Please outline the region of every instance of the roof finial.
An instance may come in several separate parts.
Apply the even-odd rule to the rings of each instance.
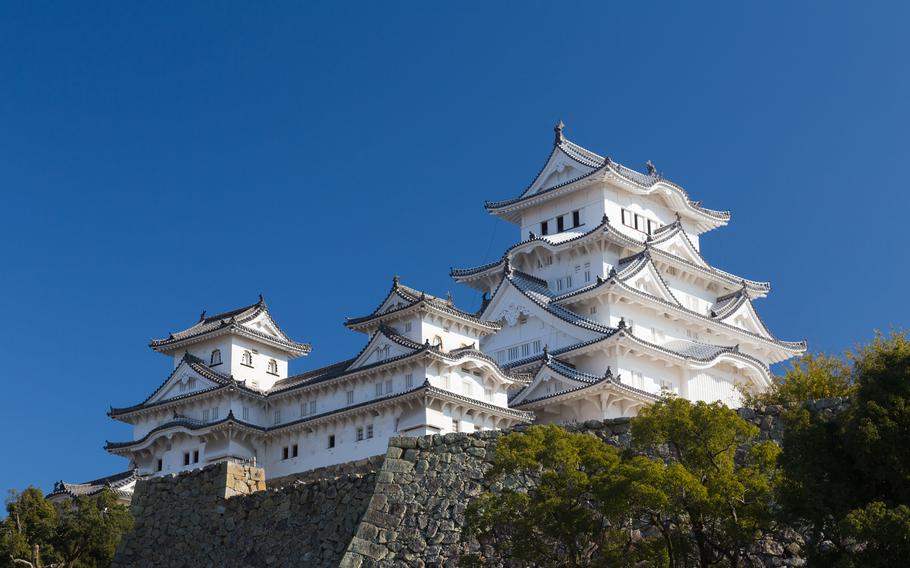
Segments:
[[[262,293],[259,293],[258,298],[258,303],[260,304],[264,304],[264,297]]]
[[[679,212],[677,211],[675,214],[676,221],[677,223],[681,223],[681,217]]]
[[[446,301],[448,305],[452,305],[453,303],[453,297],[451,292],[447,290],[447,294]]]
[[[534,240],[538,237],[536,235],[533,231],[529,231],[528,238],[530,240]]]
[[[550,357],[548,349],[548,345],[545,344],[543,348],[543,355],[545,360],[549,361]]]
[[[651,160],[647,160],[646,165],[648,173],[651,177],[656,176],[656,169],[654,165]]]
[[[624,317],[621,317],[621,318],[618,324],[618,329],[625,329],[626,327],[626,323]]]
[[[607,379],[612,378],[613,375],[612,372],[611,366],[608,366],[604,374],[604,378]]]
[[[393,276],[393,286],[397,288],[400,282],[399,274],[398,276],[397,274]]]
[[[605,225],[609,223],[608,215],[605,212],[602,217],[602,224]]]
[[[206,310],[203,310],[200,315],[200,321],[202,321],[205,319],[206,315]]]
[[[505,263],[504,270],[505,274],[507,275],[511,274],[512,270],[512,268],[511,263],[509,258],[507,258]]]
[[[554,144],[558,145],[564,142],[565,138],[563,132],[565,126],[564,122],[560,119],[558,123],[554,128],[555,137],[554,140]]]
[[[609,156],[605,156],[604,159],[604,163],[603,161],[602,167],[606,167],[610,165],[612,162],[611,158]]]

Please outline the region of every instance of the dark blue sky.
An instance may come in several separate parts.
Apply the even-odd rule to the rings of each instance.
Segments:
[[[170,361],[146,348],[148,340],[193,323],[201,310],[218,311],[254,302],[262,291],[279,322],[294,338],[313,342],[313,355],[291,367],[297,371],[347,357],[360,348],[365,337],[342,327],[343,318],[371,311],[398,272],[405,283],[440,294],[452,289],[460,306],[476,309],[478,295],[451,282],[447,269],[491,261],[519,236],[515,227],[486,215],[483,200],[509,198],[522,191],[549,153],[554,122],[564,118],[570,139],[640,169],[648,158],[708,207],[733,210],[732,224],[703,238],[703,251],[711,263],[745,277],[773,281],[774,292],[757,306],[774,332],[783,339],[809,339],[811,350],[842,351],[882,329],[910,322],[906,226],[910,189],[905,178],[910,91],[908,4],[741,3],[429,3],[31,2],[0,4],[0,288],[6,322],[0,329],[0,422],[7,465],[0,472],[0,490],[34,483],[47,490],[59,478],[78,481],[122,470],[127,463],[102,451],[104,439],[127,440],[130,428],[106,418],[107,407],[138,403],[168,374]]]

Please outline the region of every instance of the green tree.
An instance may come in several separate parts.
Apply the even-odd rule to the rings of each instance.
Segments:
[[[758,430],[721,404],[692,403],[669,397],[644,410],[632,423],[632,450],[623,454],[616,448],[588,434],[569,433],[555,426],[531,427],[525,432],[508,434],[499,440],[494,467],[489,474],[492,480],[534,479],[537,487],[525,492],[507,488],[484,494],[469,507],[467,531],[483,545],[495,547],[502,555],[531,565],[559,566],[633,566],[645,560],[652,566],[737,566],[761,531],[771,524],[770,506],[774,487],[777,446],[754,441]],[[746,450],[739,460],[735,459],[739,448]]]
[[[773,442],[755,442],[759,429],[742,419],[736,412],[719,403],[691,403],[683,399],[668,398],[644,409],[632,422],[633,448],[653,455],[665,448],[669,455],[669,461],[651,459],[663,472],[651,482],[666,495],[667,506],[664,515],[670,522],[656,527],[665,533],[667,543],[678,542],[681,553],[695,556],[699,566],[727,565],[738,566],[757,537],[773,526],[771,506],[777,479],[776,464],[779,449]],[[746,450],[737,461],[739,448]],[[680,561],[684,554],[674,554]]]
[[[29,488],[21,494],[12,494],[7,503],[8,517],[0,522],[0,566],[24,566],[52,568],[58,567],[75,568],[91,568],[111,565],[114,552],[122,534],[132,527],[133,521],[127,507],[118,503],[114,494],[107,489],[92,497],[83,496],[55,505],[47,501],[39,489]]]
[[[744,392],[743,405],[753,407],[772,404],[777,405],[837,397],[851,397],[856,389],[853,372],[849,362],[840,357],[821,354],[806,354],[792,363],[783,376],[776,379],[768,390],[760,393]]]
[[[856,389],[848,411],[835,416],[799,409],[787,414],[780,490],[783,518],[792,525],[801,527],[808,536],[808,552],[811,565],[848,567],[905,565],[910,555],[910,537],[907,508],[910,504],[910,450],[906,442],[910,434],[910,342],[905,331],[887,334],[877,333],[873,341],[848,354],[846,362]]]

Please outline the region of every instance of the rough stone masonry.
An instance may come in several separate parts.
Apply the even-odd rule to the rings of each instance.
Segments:
[[[132,505],[137,525],[121,542],[113,564],[114,568],[213,567],[320,567],[455,566],[465,552],[480,553],[488,566],[509,566],[509,561],[460,538],[465,512],[469,499],[492,487],[483,476],[491,466],[500,430],[470,434],[453,434],[391,439],[386,455],[271,481],[267,490],[262,469],[230,463],[217,464],[198,471],[139,481]],[[801,537],[793,531],[784,531],[758,544],[755,559],[759,566],[803,566],[804,560],[800,556]],[[627,418],[565,426],[572,431],[586,431],[622,448],[629,443],[630,422]],[[782,432],[779,407],[740,410],[740,415],[761,428],[761,438],[781,442]],[[847,403],[839,398],[808,403],[809,410],[832,415],[844,409]],[[505,479],[508,485],[529,487],[532,479]]]

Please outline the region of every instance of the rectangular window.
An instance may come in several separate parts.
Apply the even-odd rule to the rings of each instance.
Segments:
[[[292,457],[298,457],[298,445],[296,444],[295,443],[292,447]]]
[[[496,352],[496,358],[498,363],[504,363],[507,361],[506,354],[506,350],[500,350]]]
[[[196,379],[194,378],[190,378],[187,384],[188,390],[192,390],[195,389],[196,383]]]
[[[405,386],[408,390],[409,389],[413,387],[413,376],[411,373],[407,373],[405,377]]]
[[[527,343],[521,345],[521,355],[522,357],[526,357],[530,356],[531,343]]]
[[[317,406],[317,402],[314,400],[309,402],[309,410],[310,414],[316,414]]]
[[[202,421],[206,423],[210,421],[210,409],[204,409],[202,415]]]
[[[163,467],[163,460],[159,458],[160,459],[157,459],[156,469],[158,472],[162,471]]]
[[[353,404],[354,400],[354,392],[353,390],[349,390],[348,392],[347,390],[346,396],[347,404]]]
[[[374,434],[374,428],[372,424],[368,424],[366,428],[366,438],[370,439],[373,438]]]
[[[300,416],[303,417],[307,415],[307,403],[305,402],[301,404],[300,405]]]
[[[364,438],[364,428],[359,426],[356,430],[356,441],[362,441]]]
[[[548,265],[548,266],[553,264],[553,259],[552,255],[548,255],[545,260],[545,264]]]
[[[198,450],[194,450],[193,455],[193,463],[198,463],[199,461],[199,452]]]
[[[213,421],[218,420],[219,412],[219,408],[217,407],[213,407],[212,410],[212,419]]]
[[[412,330],[412,322],[406,322],[405,325],[405,332],[411,332]]]
[[[634,217],[632,213],[626,209],[622,209],[622,222],[624,226],[634,227]]]
[[[463,381],[463,394],[467,396],[472,396],[473,387],[473,383],[470,381],[467,380]]]
[[[285,446],[285,447],[282,448],[282,459],[286,461],[289,457],[289,448]]]
[[[187,467],[190,463],[190,453],[186,451],[183,455],[183,465]]]
[[[382,382],[376,382],[374,386],[375,391],[375,395],[378,399],[382,394]]]
[[[548,233],[548,221],[542,221],[540,225],[540,229],[541,235],[547,235]]]
[[[577,227],[581,225],[580,218],[580,211],[576,210],[572,212],[572,219],[573,227]]]
[[[597,313],[597,308],[596,306],[592,306],[589,310],[589,315],[593,315]]]
[[[557,224],[557,232],[563,232],[564,230],[564,216],[560,216],[556,218]]]
[[[484,391],[484,399],[488,402],[493,402],[493,390],[490,388],[485,388]]]
[[[642,232],[647,232],[647,220],[642,216],[635,214],[635,228]]]
[[[510,361],[515,360],[519,357],[519,349],[518,345],[513,347],[508,348],[508,353],[509,359]]]
[[[393,388],[393,381],[391,380],[386,380],[385,383],[385,392],[386,394],[390,394],[392,392]]]
[[[334,433],[333,435],[329,435],[328,440],[328,448],[334,448],[336,443],[335,437]]]
[[[278,425],[281,421],[281,413],[280,409],[276,409],[274,412],[273,418],[274,424]]]
[[[541,352],[541,341],[539,340],[535,340],[532,342],[533,350],[534,354],[537,354]]]
[[[460,432],[460,424],[458,420],[453,418],[452,423],[452,431],[455,432]]]
[[[559,291],[563,290],[563,282],[562,278],[560,278],[556,280],[557,287],[556,285],[557,291]]]
[[[242,420],[247,421],[249,421],[249,417],[250,411],[249,407],[244,406],[243,408],[242,406]]]
[[[566,283],[566,288],[568,289],[572,287],[572,276],[570,275],[565,277]]]

